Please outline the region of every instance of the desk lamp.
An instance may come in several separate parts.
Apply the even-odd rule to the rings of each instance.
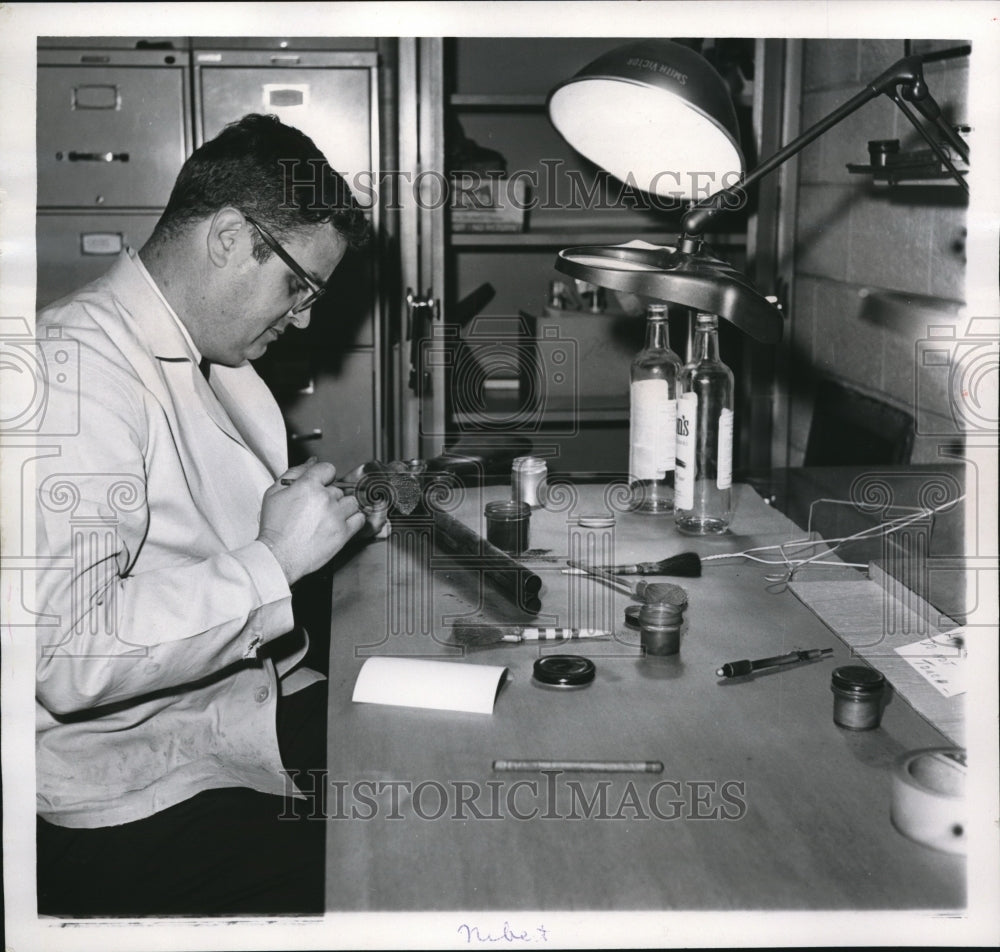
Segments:
[[[698,177],[707,178],[718,190],[690,206],[682,218],[682,234],[676,248],[636,240],[619,245],[575,247],[558,252],[556,270],[589,283],[719,315],[762,343],[777,343],[782,333],[782,315],[753,286],[746,276],[705,250],[702,234],[710,221],[722,211],[742,206],[746,189],[865,104],[883,93],[897,105],[966,193],[969,186],[946,150],[914,112],[910,103],[967,164],[968,147],[943,119],[923,77],[923,62],[943,55],[905,56],[844,103],[746,175],[734,108],[725,81],[699,53],[670,40],[650,40],[618,47],[597,58],[551,92],[548,101],[549,116],[557,131],[581,154],[623,181],[656,196],[695,199]]]

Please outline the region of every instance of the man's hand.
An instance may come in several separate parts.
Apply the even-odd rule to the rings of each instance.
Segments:
[[[365,518],[353,496],[345,497],[341,489],[331,485],[337,473],[333,464],[311,460],[289,469],[282,479],[287,485],[280,481],[265,492],[263,499],[258,540],[268,546],[283,570],[290,585],[325,564],[365,525]]]

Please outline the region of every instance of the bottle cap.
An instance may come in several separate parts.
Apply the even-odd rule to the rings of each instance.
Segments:
[[[568,687],[577,687],[587,685],[595,679],[596,667],[589,659],[574,655],[550,655],[538,659],[534,662],[533,673],[535,680],[547,686]]]
[[[539,472],[547,469],[547,464],[545,460],[538,457],[530,456],[515,457],[512,463],[512,468],[514,472]]]
[[[505,522],[522,520],[530,517],[531,507],[526,503],[510,500],[487,502],[484,512],[487,520]]]

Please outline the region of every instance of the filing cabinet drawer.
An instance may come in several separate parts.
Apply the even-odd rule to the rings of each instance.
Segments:
[[[159,218],[158,214],[101,213],[87,214],[59,212],[38,214],[37,219],[37,308],[41,308],[65,295],[74,291],[103,274],[111,267],[121,249],[128,246],[138,249],[147,240]]]
[[[37,126],[38,203],[39,207],[98,207],[159,208],[166,204],[172,185],[187,153],[186,57],[176,57],[184,65],[166,66],[70,65],[40,65],[38,71],[38,115],[45,118]]]
[[[370,70],[363,68],[305,68],[202,66],[200,71],[202,130],[205,140],[214,137],[224,126],[248,113],[272,114],[310,136],[335,169],[345,177],[362,204],[369,204],[372,191],[372,107]],[[298,173],[305,177],[307,169]]]

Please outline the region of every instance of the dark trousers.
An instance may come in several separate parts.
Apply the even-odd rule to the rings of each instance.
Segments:
[[[38,819],[37,832],[39,913],[44,915],[87,916],[121,916],[263,914],[320,914],[324,906],[325,821],[307,818],[312,807],[300,805],[297,818],[286,818],[292,801],[243,788],[224,788],[204,792],[147,818],[118,826],[93,829],[65,828]],[[279,701],[277,729],[282,761],[288,770],[319,770],[325,765],[326,685],[320,682]],[[312,788],[312,777],[303,777],[302,786]]]

